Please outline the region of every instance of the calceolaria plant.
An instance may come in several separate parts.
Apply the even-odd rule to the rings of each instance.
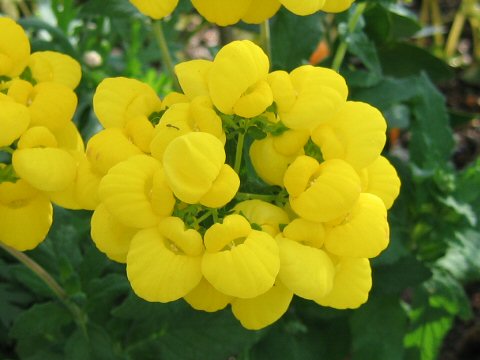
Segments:
[[[91,224],[91,234],[96,246],[112,260],[125,263],[128,280],[137,295],[150,302],[171,302],[182,298],[195,309],[211,312],[230,306],[235,317],[248,329],[260,329],[273,323],[285,313],[294,295],[337,309],[357,308],[367,301],[372,284],[370,259],[379,255],[389,244],[388,212],[399,192],[400,182],[392,165],[381,155],[386,139],[386,122],[379,111],[366,103],[347,101],[348,89],[344,79],[333,70],[305,65],[290,72],[269,70],[269,59],[257,45],[245,40],[232,42],[221,49],[213,61],[193,60],[178,64],[175,69],[182,91],[169,93],[162,101],[149,86],[137,80],[119,77],[104,79],[97,88],[93,101],[95,112],[104,129],[91,138],[86,146],[87,192],[90,209],[95,209]]]
[[[77,105],[77,97],[74,90],[80,82],[81,74],[80,64],[71,57],[57,52],[45,51],[30,53],[30,43],[24,30],[12,20],[7,18],[0,18],[0,224],[0,242],[20,251],[32,249],[45,239],[52,223],[52,202],[65,208],[76,209],[82,208],[79,202],[74,184],[77,177],[77,165],[84,155],[84,144],[79,132],[71,120]]]

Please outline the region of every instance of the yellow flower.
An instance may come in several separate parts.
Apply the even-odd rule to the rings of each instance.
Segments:
[[[160,221],[158,227],[141,230],[132,239],[127,257],[127,275],[133,289],[137,295],[148,301],[170,302],[178,299],[186,295],[198,285],[202,278],[200,267],[202,256],[204,249],[201,235],[193,229],[186,230],[183,222],[180,218],[169,217]]]
[[[198,96],[209,96],[208,83],[207,84],[208,73],[214,62],[208,60],[198,59],[196,60],[187,61],[179,63],[175,67],[175,73],[178,79],[180,85],[185,95],[191,100]]]
[[[127,254],[133,237],[139,230],[124,225],[120,222],[109,212],[104,204],[100,204],[95,210],[91,219],[91,235],[92,239],[99,250],[106,254],[108,258],[121,263],[126,263]]]
[[[224,294],[240,298],[253,298],[265,293],[273,286],[280,267],[279,250],[276,241],[267,233],[260,231],[252,230],[249,223],[244,217],[234,214],[225,217],[222,224],[216,223],[206,231],[204,238],[206,250],[202,260],[202,272],[205,277],[216,289]]]
[[[311,130],[333,118],[336,113],[345,104],[348,93],[348,88],[342,76],[330,69],[307,65],[296,68],[289,74],[284,71],[276,71],[269,74],[268,81],[273,93],[273,98],[278,108],[278,113],[283,123],[288,127],[292,129],[298,129]]]
[[[366,258],[371,258],[375,257],[388,246],[389,240],[389,226],[387,220],[387,211],[381,199],[374,195],[366,193],[362,193],[358,199],[358,201],[346,216],[338,219],[327,226],[327,232],[325,242],[325,248],[331,253],[343,257]]]
[[[370,264],[368,259],[362,258],[351,258],[345,257],[336,259],[335,272],[335,276],[332,290],[325,296],[314,299],[314,301],[323,306],[327,306],[339,309],[356,309],[368,300],[368,295],[372,285],[372,280]]]
[[[259,225],[262,229],[262,231],[266,232],[273,237],[277,235],[280,232],[279,225],[289,223],[289,218],[286,212],[279,207],[267,202],[255,199],[256,200],[249,200],[238,203],[233,209],[236,213],[243,215],[250,223]]]
[[[266,80],[269,69],[269,60],[261,48],[249,41],[246,40],[242,41],[235,41],[223,47],[216,56],[208,74],[208,87],[213,104],[224,114],[236,114],[246,118],[251,118],[261,114],[272,104],[273,99],[271,90]]]
[[[13,102],[5,101],[0,101],[0,147],[9,146],[23,134],[27,129],[30,123],[30,115],[27,108],[24,105]]]
[[[86,153],[87,157],[95,171],[102,175],[107,173],[110,168],[119,163],[133,156],[142,154],[142,151],[130,141],[122,130],[118,128],[108,128],[99,132],[91,138],[87,144],[87,148]]]
[[[191,132],[176,138],[168,145],[164,153],[163,162],[166,178],[176,197],[185,202],[191,204],[200,203],[209,207],[220,207],[225,205],[235,196],[240,184],[238,176],[229,165],[224,164],[226,157],[222,142],[209,133],[199,132]]]
[[[17,77],[23,72],[28,63],[30,54],[30,43],[23,29],[12,20],[3,16],[0,20],[0,76]]]
[[[337,114],[328,122],[321,125],[312,132],[312,140],[320,147],[324,160],[337,159],[342,159],[351,164],[354,168],[359,169],[369,165],[379,156],[385,144],[387,127],[385,119],[377,109],[365,103],[359,102],[347,102]]]
[[[298,242],[307,245],[318,248],[322,248],[325,238],[325,229],[322,223],[317,223],[313,222],[300,218],[296,218],[285,227],[283,231],[283,235],[287,238]]]
[[[298,15],[302,15],[303,16],[312,14],[320,10],[325,5],[325,0],[279,0],[288,10]]]
[[[29,109],[31,117],[31,124],[35,126],[45,126],[52,130],[64,128],[71,120],[76,109],[77,103],[77,98],[72,89],[59,83],[49,82],[43,82],[34,86],[29,98]]]
[[[246,328],[252,330],[257,330],[265,327],[277,321],[287,310],[293,297],[293,292],[283,285],[281,281],[277,280],[273,287],[265,293],[254,298],[248,299],[236,299],[232,301],[232,311],[234,315],[241,323]]]
[[[215,136],[223,143],[225,143],[225,134],[222,127],[222,121],[215,111],[209,98],[202,96],[194,98],[190,103],[184,103],[174,104],[166,110],[162,117],[160,122],[155,128],[150,146],[151,153],[157,160],[162,161],[165,150],[172,140],[182,135],[196,131],[209,133]]]
[[[161,110],[161,102],[154,90],[149,86],[137,80],[121,77],[104,79],[98,86],[94,95],[93,102],[94,111],[100,122],[105,128],[116,127],[123,127],[127,121],[139,116],[149,116],[153,113]]]
[[[33,91],[33,85],[28,81],[17,78],[12,80],[8,83],[8,87],[7,98],[12,99],[16,102],[23,105],[28,106],[31,99],[31,95]]]
[[[171,14],[174,10],[178,4],[178,0],[129,0],[141,13],[154,19],[160,19],[165,17]]]
[[[283,186],[283,179],[288,166],[300,155],[304,154],[303,147],[308,140],[309,136],[308,132],[299,130],[300,131],[289,130],[278,136],[273,136],[269,135],[265,138],[261,140],[255,140],[252,144],[249,150],[249,154],[254,168],[259,177],[268,184],[273,185]]]
[[[248,9],[242,16],[241,20],[247,23],[254,24],[259,24],[274,16],[281,6],[281,3],[277,0],[266,0],[254,1],[252,0]]]
[[[332,262],[326,252],[318,248],[302,244],[298,242],[279,235],[275,238],[278,242],[280,251],[280,270],[278,276],[285,286],[299,296],[306,299],[315,299],[329,293],[333,285],[334,271],[334,267]]]
[[[344,11],[350,7],[355,0],[325,0],[325,3],[322,8],[323,11],[332,13],[336,13]]]
[[[100,202],[98,194],[98,188],[102,179],[102,175],[95,171],[92,165],[88,160],[86,155],[79,160],[77,171],[77,177],[75,183],[75,192],[77,201],[82,208],[86,210],[95,210]]]
[[[56,52],[50,51],[42,51],[40,52],[35,52],[30,56],[29,67],[32,73],[33,78],[37,83],[46,82],[53,82],[62,84],[74,90],[79,84],[81,77],[81,68],[79,63],[70,56]]]
[[[51,203],[45,195],[31,187],[26,181],[21,179],[14,183],[6,182],[0,183],[0,241],[9,246],[21,251],[29,250],[35,248],[46,236],[52,223],[52,217],[53,211]]]
[[[147,228],[155,226],[161,218],[168,216],[172,213],[175,202],[173,195],[166,182],[162,168],[159,162],[153,158],[146,155],[138,155],[119,163],[110,169],[107,175],[104,176],[100,183],[98,191],[101,200],[105,205],[108,211],[120,222],[126,226],[136,228]]]
[[[215,289],[204,277],[200,282],[194,289],[184,296],[184,300],[194,309],[209,312],[215,312],[220,310],[224,308],[232,301],[233,297],[224,294]]]
[[[395,169],[386,158],[380,156],[372,163],[361,172],[365,174],[362,178],[363,191],[377,196],[382,199],[387,209],[389,210],[400,191],[400,180]]]
[[[285,173],[284,182],[286,188],[290,196],[290,203],[292,208],[297,214],[306,219],[315,222],[323,222],[333,220],[347,213],[353,206],[359,197],[361,188],[359,177],[355,171],[349,164],[342,160],[332,160],[326,161],[320,164],[313,158],[306,156],[299,156],[289,167]]]
[[[237,23],[248,10],[253,0],[192,0],[192,3],[199,13],[209,21],[221,26],[231,25]]]

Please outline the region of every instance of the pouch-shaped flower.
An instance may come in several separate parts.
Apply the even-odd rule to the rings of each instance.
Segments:
[[[321,10],[327,12],[332,13],[336,13],[341,12],[346,10],[351,6],[354,1],[355,0],[325,0],[325,2]]]
[[[154,19],[160,19],[165,17],[171,14],[174,10],[178,4],[178,0],[129,0],[141,13]]]
[[[389,226],[387,220],[387,212],[384,204],[381,199],[374,195],[366,193],[362,193],[355,204],[345,217],[340,218],[327,226],[327,232],[325,242],[325,248],[331,253],[343,257],[366,258],[371,258],[375,257],[388,246],[389,240]]]
[[[385,144],[387,124],[381,113],[375,108],[365,103],[348,101],[329,122],[321,125],[312,132],[312,140],[320,147],[324,160],[337,159],[342,159],[346,161],[356,169],[360,169],[370,164],[379,156]]]
[[[31,54],[29,62],[29,67],[32,73],[32,77],[37,83],[46,82],[53,82],[62,84],[74,90],[79,84],[81,77],[81,69],[80,65],[76,60],[69,56],[61,53],[50,51],[41,51]]]
[[[127,275],[133,289],[137,295],[148,301],[168,302],[176,300],[186,295],[198,285],[202,278],[200,267],[202,256],[204,249],[201,235],[193,229],[186,229],[182,219],[175,217],[168,217],[160,221],[158,227],[141,230],[133,237],[127,257]]]
[[[0,183],[0,242],[12,247],[20,251],[30,250],[34,248],[45,239],[52,223],[53,209],[49,199],[43,194],[29,185],[26,181],[20,179],[16,183],[6,182]]]
[[[176,197],[185,202],[191,204],[200,203],[210,207],[220,207],[226,204],[235,196],[240,184],[239,178],[230,166],[225,164],[226,155],[222,142],[212,134],[201,132],[191,132],[176,138],[168,145],[164,153],[163,162],[166,178]]]
[[[272,104],[273,100],[272,92],[266,80],[269,69],[269,59],[261,48],[249,41],[235,41],[225,46],[218,52],[208,73],[208,87],[213,104],[224,114],[236,114],[246,118],[251,118],[261,114]]]
[[[277,321],[287,310],[293,297],[293,292],[283,285],[281,281],[277,280],[270,290],[263,294],[251,299],[242,299],[238,298],[232,301],[232,311],[234,315],[241,323],[246,328],[252,330],[257,330],[265,327]]]
[[[194,309],[209,312],[215,312],[225,308],[228,304],[232,301],[233,297],[222,293],[214,288],[204,277],[200,282],[194,289],[184,296],[184,300]]]
[[[284,6],[290,11],[298,15],[302,15],[303,16],[312,14],[320,10],[324,5],[326,0],[279,0],[282,4]]]
[[[19,76],[24,70],[28,63],[30,54],[30,44],[27,35],[20,25],[16,24],[13,20],[3,16],[0,20],[0,76],[15,77]]]
[[[242,216],[234,214],[226,216],[221,224],[216,223],[206,231],[204,238],[206,250],[202,260],[202,272],[206,279],[219,291],[228,295],[240,298],[253,298],[266,292],[273,286],[280,267],[279,250],[276,242],[271,235],[261,231],[252,230],[247,220]]]
[[[237,23],[250,7],[252,0],[192,0],[192,3],[199,13],[209,21],[221,26],[231,25]]]
[[[362,258],[354,258],[343,257],[333,260],[336,262],[335,269],[335,275],[332,290],[324,296],[313,300],[323,306],[327,306],[339,309],[352,309],[357,308],[368,300],[368,295],[372,285],[372,280],[370,264],[368,259]]]
[[[357,200],[360,194],[361,186],[359,177],[355,171],[349,164],[342,160],[332,160],[326,161],[320,164],[314,158],[307,156],[299,156],[289,167],[285,173],[284,184],[290,196],[290,204],[293,210],[300,216],[308,220],[315,222],[323,222],[335,219],[347,213],[353,206]]]
[[[246,218],[251,224],[255,224],[260,226],[262,230],[268,233],[273,237],[277,235],[280,231],[279,226],[283,224],[289,224],[289,219],[288,214],[281,208],[265,201],[255,199],[241,202],[235,205],[233,209],[236,213],[240,214]]]
[[[24,105],[11,101],[0,101],[0,147],[9,146],[23,134],[27,129],[30,123],[30,115],[28,109]]]

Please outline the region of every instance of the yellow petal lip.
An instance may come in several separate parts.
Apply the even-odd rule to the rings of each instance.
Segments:
[[[161,109],[161,102],[154,90],[148,85],[137,80],[122,77],[104,79],[98,86],[94,95],[93,102],[94,111],[100,122],[105,128],[116,127],[122,128],[128,121],[140,115],[148,116]]]
[[[366,193],[362,193],[355,205],[344,218],[340,218],[328,225],[325,243],[325,248],[331,253],[342,257],[365,258],[372,258],[377,256],[389,245],[389,226],[387,220],[387,212],[384,204],[381,199],[374,195]]]
[[[209,21],[221,26],[226,26],[236,24],[248,10],[253,0],[237,0],[233,1],[217,0],[192,0],[192,3],[199,13]]]
[[[30,44],[27,36],[24,30],[12,20],[6,17],[2,17],[0,20],[0,76],[17,77],[22,73],[28,64],[30,53]]]
[[[133,228],[128,227],[119,222],[107,209],[104,204],[100,204],[95,210],[92,216],[91,223],[91,235],[92,239],[99,250],[106,254],[108,258],[117,262],[125,263],[132,238],[138,230]]]
[[[325,296],[314,299],[319,305],[332,307],[338,309],[354,309],[359,307],[367,301],[372,285],[371,267],[368,259],[362,258],[339,258],[336,267],[333,287],[330,293]]]
[[[168,241],[161,233],[157,227],[140,230],[132,239],[127,257],[127,276],[135,293],[147,301],[166,302],[174,301],[186,295],[190,292],[198,285],[202,278],[200,267],[201,260],[201,256],[190,256],[183,254],[171,249]]]
[[[401,182],[394,167],[391,164],[385,157],[380,156],[371,164],[365,169],[366,173],[366,179],[363,184],[364,191],[375,195],[382,199],[387,209],[390,209],[398,195],[399,195]]]
[[[261,226],[262,230],[274,237],[280,232],[279,226],[282,224],[286,224],[290,221],[288,215],[282,208],[261,200],[254,199],[241,202],[236,204],[233,210],[237,213],[245,217],[250,223],[254,223]]]
[[[178,0],[129,0],[141,13],[154,19],[161,19],[165,17],[170,15],[174,10],[178,4]]]
[[[47,197],[31,187],[26,181],[20,179],[15,183],[4,182],[0,184],[0,242],[12,247],[20,251],[30,250],[34,248],[45,239],[52,223],[53,209],[51,204]]]
[[[251,299],[236,299],[232,301],[232,311],[235,317],[241,322],[242,326],[250,330],[258,330],[264,328],[278,320],[287,310],[293,297],[293,294],[281,281],[277,280],[273,287],[270,290],[263,294]]]
[[[184,300],[194,309],[208,312],[215,312],[224,309],[233,299],[233,297],[224,294],[215,289],[204,277],[200,282],[194,289],[184,296]]]
[[[33,53],[30,57],[29,66],[33,77],[37,83],[44,82],[53,82],[60,83],[74,90],[79,84],[81,77],[81,68],[79,63],[70,56],[56,52],[50,51],[41,51]]]
[[[9,146],[26,131],[30,123],[30,115],[27,108],[23,105],[13,102],[0,102],[0,147]]]
[[[280,8],[282,4],[277,0],[263,0],[259,2],[257,1],[252,1],[250,6],[247,11],[242,17],[242,21],[252,24],[259,24],[275,15]]]
[[[202,258],[202,272],[205,277],[218,291],[231,296],[242,298],[253,298],[266,292],[273,286],[280,267],[278,245],[271,235],[261,231],[251,230],[249,223],[242,216],[233,214],[225,217],[222,224],[218,223],[209,228],[205,234],[204,241],[207,250]],[[225,271],[217,271],[221,268]]]
[[[326,161],[320,164],[314,159],[307,156],[301,156],[296,159],[295,162],[290,165],[285,174],[284,181],[285,186],[290,195],[290,204],[293,210],[300,216],[312,222],[323,222],[333,220],[347,213],[353,206],[359,197],[361,189],[361,185],[359,176],[349,164],[342,160],[332,160]]]
[[[203,241],[200,233],[193,229],[186,229],[183,220],[177,217],[166,217],[160,221],[158,226],[159,232],[168,242],[168,246],[174,251],[189,256],[197,257],[202,255],[204,251]]]
[[[207,75],[213,63],[211,61],[199,59],[195,60],[187,61],[180,63],[175,66],[175,73],[178,79],[184,93],[190,100],[198,96],[209,96],[207,80]]]
[[[24,179],[34,187],[43,191],[60,191],[66,189],[69,185],[73,183],[76,175],[77,167],[77,163],[70,153],[65,150],[56,148],[28,148],[15,151],[12,158],[12,163],[17,174]]]
[[[323,6],[321,10],[327,12],[332,13],[336,13],[344,11],[348,9],[352,4],[355,0],[325,0],[325,4]]]
[[[279,0],[282,4],[284,6],[290,11],[298,15],[304,16],[312,14],[320,10],[325,4],[325,0]]]

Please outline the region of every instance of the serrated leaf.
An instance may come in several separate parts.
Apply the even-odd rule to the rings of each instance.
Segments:
[[[71,316],[64,306],[54,302],[48,302],[41,304],[35,304],[29,309],[20,314],[17,318],[10,332],[10,336],[17,339],[27,338],[35,335],[52,336],[61,332],[62,326],[72,322]]]

